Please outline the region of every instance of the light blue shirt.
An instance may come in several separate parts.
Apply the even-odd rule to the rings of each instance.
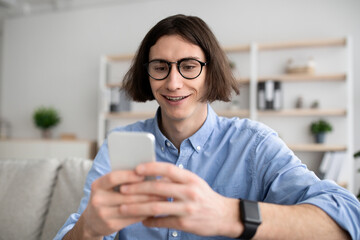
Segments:
[[[185,168],[195,173],[206,181],[213,190],[224,196],[232,198],[239,198],[286,205],[305,203],[316,205],[322,209],[342,227],[350,233],[353,239],[360,239],[360,204],[352,194],[330,181],[320,181],[313,172],[308,170],[273,130],[260,123],[246,119],[218,117],[208,104],[208,115],[204,124],[195,134],[182,142],[179,151],[161,132],[158,125],[157,117],[115,129],[114,131],[137,131],[153,133],[156,139],[156,153],[157,161],[173,163],[177,166],[181,165]],[[108,153],[107,143],[105,140],[94,161],[93,166],[88,175],[84,189],[84,195],[77,213],[72,214],[58,233],[55,239],[61,239],[74,225],[86,207],[89,199],[91,183],[96,179],[111,171]],[[229,239],[224,237],[202,237],[173,229],[155,228],[146,228],[140,222],[127,227],[119,232],[119,239],[157,240],[162,239]],[[113,239],[117,233],[114,234],[103,239]]]

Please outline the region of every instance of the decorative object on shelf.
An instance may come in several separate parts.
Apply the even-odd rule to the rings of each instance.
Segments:
[[[360,151],[359,151],[355,153],[354,156],[355,160],[357,158],[360,158]],[[358,200],[360,201],[360,188],[359,191],[357,195]],[[356,170],[358,171],[356,172],[360,173],[360,168]]]
[[[258,109],[261,110],[265,110],[265,82],[262,82],[258,83]]]
[[[299,109],[303,108],[303,98],[304,97],[300,96],[296,99],[295,108]]]
[[[314,109],[318,109],[319,107],[319,102],[320,101],[316,100],[315,101],[314,100],[310,106],[310,108]]]
[[[323,158],[319,167],[319,177],[322,179],[329,179],[335,181],[336,183],[339,179],[343,161],[346,159],[346,152],[344,151],[327,151],[329,152],[325,152]]]
[[[325,141],[325,134],[332,131],[332,127],[330,123],[322,119],[319,120],[311,123],[310,128],[311,133],[314,134],[316,143],[324,143]]]
[[[120,88],[118,87],[116,88],[112,88],[111,91],[110,112],[119,112],[130,111],[131,107],[131,102],[124,91],[120,90]]]
[[[282,99],[281,84],[279,81],[267,80],[268,81],[258,83],[258,109],[261,110],[280,110],[282,106]]]
[[[51,138],[51,129],[57,125],[60,121],[60,117],[58,111],[52,107],[38,107],[34,112],[33,116],[33,120],[36,126],[42,130],[42,137],[45,138]]]
[[[274,84],[274,100],[273,109],[276,110],[280,110],[282,107],[282,98],[281,83],[279,81],[275,81]]]
[[[316,63],[313,58],[314,57],[309,57],[307,61],[305,62],[301,61],[295,62],[293,58],[288,59],[287,63],[286,64],[285,72],[289,74],[314,74],[315,72]]]
[[[10,136],[10,123],[6,120],[2,118],[0,118],[0,139],[8,139]]]

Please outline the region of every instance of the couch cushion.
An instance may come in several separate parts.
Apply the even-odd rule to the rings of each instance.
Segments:
[[[49,204],[49,199],[52,195],[52,191],[58,169],[60,166],[60,161],[53,159],[33,159],[31,160],[0,160],[0,227],[1,239],[23,239],[32,240],[39,239],[44,224],[44,220]]]
[[[83,195],[83,189],[88,171],[89,171],[92,165],[92,161],[90,160],[78,158],[69,158],[65,159],[59,171],[51,203],[50,204],[48,215],[47,215],[43,232],[41,239],[46,240],[53,239],[58,231],[62,226],[71,213],[76,212],[79,206],[81,199]]]

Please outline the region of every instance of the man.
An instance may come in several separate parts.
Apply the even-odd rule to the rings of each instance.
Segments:
[[[232,90],[238,91],[227,60],[216,39],[206,24],[200,18],[181,15],[175,15],[162,20],[152,28],[141,43],[133,64],[124,81],[124,88],[133,100],[142,102],[155,99],[160,106],[154,118],[117,128],[113,131],[139,131],[152,133],[156,138],[156,152],[157,162],[139,165],[132,171],[111,171],[106,140],[100,150],[86,181],[85,192],[78,213],[72,214],[58,234],[57,239],[112,239],[118,231],[119,239],[206,239],[212,237],[216,239],[241,238],[270,239],[360,239],[359,203],[353,195],[330,181],[321,181],[303,165],[290,149],[279,139],[274,131],[259,123],[245,119],[229,119],[217,116],[208,103],[216,100],[229,101]],[[146,176],[159,176],[158,181],[143,181]],[[116,193],[113,188],[119,185],[121,189]]]

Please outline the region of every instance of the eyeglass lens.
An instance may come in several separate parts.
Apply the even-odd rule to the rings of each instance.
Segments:
[[[200,62],[194,59],[184,59],[177,63],[178,67],[178,70],[183,77],[189,79],[193,79],[199,76],[202,70],[202,66]],[[170,72],[171,68],[171,63],[163,60],[155,60],[148,63],[148,72],[151,77],[158,80],[161,80],[166,78]]]

